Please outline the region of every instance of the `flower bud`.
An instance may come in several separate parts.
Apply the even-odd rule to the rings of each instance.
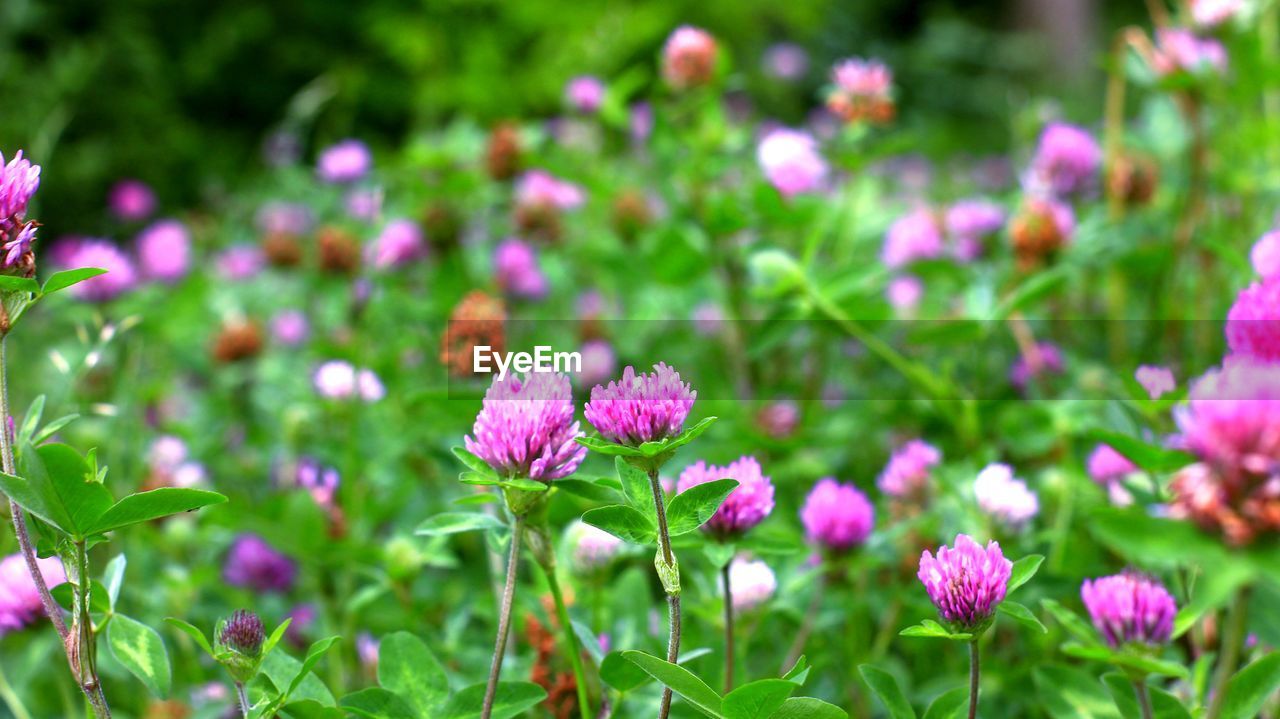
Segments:
[[[218,662],[224,665],[237,681],[242,683],[251,680],[257,673],[263,657],[262,649],[265,642],[265,632],[260,618],[255,614],[246,610],[237,610],[230,619],[220,621],[215,632],[215,642],[214,655]]]

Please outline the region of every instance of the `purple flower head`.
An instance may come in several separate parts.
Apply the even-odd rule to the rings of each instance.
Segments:
[[[877,480],[877,487],[886,495],[900,499],[918,497],[927,491],[931,470],[941,462],[942,454],[937,448],[919,439],[915,439],[904,444],[892,454]]]
[[[568,533],[568,540],[574,567],[579,571],[585,572],[600,568],[610,563],[618,554],[622,548],[622,540],[594,526],[578,521],[573,524]]]
[[[1120,574],[1084,581],[1081,588],[1081,597],[1095,627],[1110,646],[1115,647],[1131,642],[1149,645],[1162,645],[1171,638],[1177,607],[1173,598],[1161,583],[1154,579],[1134,572],[1125,572]]]
[[[569,377],[558,373],[530,373],[523,377],[513,374],[494,382],[487,391],[473,427],[473,435],[465,438],[466,449],[481,458],[500,475],[549,482],[571,475],[584,459],[587,449],[574,441],[583,434],[574,418],[574,408]]]
[[[1266,361],[1280,360],[1280,280],[1264,281],[1252,284],[1240,292],[1228,313],[1225,331],[1228,347],[1233,354],[1251,356]]]
[[[572,108],[579,112],[586,114],[596,113],[603,101],[605,93],[605,86],[599,79],[593,76],[579,76],[570,80],[565,87],[565,99]]]
[[[756,415],[756,425],[769,437],[776,440],[783,440],[791,436],[800,424],[801,418],[800,407],[792,400],[780,400],[766,404]]]
[[[262,269],[265,263],[265,259],[260,248],[253,245],[236,245],[226,249],[215,258],[215,266],[220,277],[229,280],[247,280],[257,275]]]
[[[39,187],[41,167],[33,164],[23,157],[23,153],[20,149],[6,165],[3,156],[0,152],[0,228],[15,223],[25,216],[29,201]]]
[[[334,506],[337,491],[341,483],[338,471],[334,468],[322,465],[318,460],[310,457],[303,457],[297,463],[294,479],[297,487],[308,492],[318,505],[328,508]]]
[[[1096,181],[1102,158],[1101,147],[1090,133],[1082,128],[1068,124],[1055,122],[1048,125],[1041,134],[1035,155],[1032,162],[1033,181],[1058,196],[1072,195],[1090,189]]]
[[[668,37],[662,52],[662,71],[664,79],[673,88],[681,90],[707,84],[714,76],[717,47],[714,37],[701,28],[685,25],[678,28]]]
[[[792,43],[782,42],[770,46],[764,54],[763,63],[764,70],[769,76],[782,80],[798,80],[805,75],[809,67],[809,59],[808,54],[802,46]]]
[[[826,107],[832,113],[847,122],[860,122],[885,123],[891,121],[896,111],[892,95],[893,74],[890,68],[880,61],[872,59],[851,58],[838,62],[831,71],[832,85],[826,97]]]
[[[247,588],[260,592],[286,593],[292,588],[297,574],[297,568],[293,560],[274,548],[259,536],[251,534],[241,534],[233,543],[226,558],[223,573],[224,581],[234,586]]]
[[[581,372],[576,379],[580,386],[593,386],[607,381],[615,374],[617,365],[617,357],[612,345],[607,340],[599,339],[593,339],[583,343],[580,349],[582,364]]]
[[[1171,370],[1167,367],[1148,365],[1141,365],[1135,372],[1135,379],[1146,391],[1151,399],[1155,400],[1167,393],[1175,390],[1177,386],[1176,380]]]
[[[754,457],[744,456],[725,467],[708,465],[702,460],[684,469],[677,482],[677,493],[683,492],[694,486],[721,479],[736,479],[739,484],[728,496],[704,527],[713,534],[724,537],[742,534],[762,522],[774,509],[774,488],[769,477],[763,475],[761,466]]]
[[[765,562],[758,560],[749,560],[739,556],[733,559],[729,567],[728,578],[735,611],[746,611],[759,607],[773,597],[777,589],[777,581],[775,573]]]
[[[383,269],[404,265],[421,257],[426,247],[421,229],[417,223],[407,219],[400,218],[389,221],[371,246],[371,261],[376,268]]]
[[[981,470],[975,479],[974,492],[977,502],[982,511],[1013,529],[1021,528],[1039,513],[1038,496],[1029,489],[1023,480],[1015,478],[1011,467],[1004,464],[991,464]]]
[[[918,306],[923,297],[925,289],[923,283],[919,278],[909,275],[903,275],[893,278],[887,285],[885,292],[886,299],[893,308],[899,312],[910,313]]]
[[[115,298],[133,289],[137,282],[137,273],[131,260],[115,245],[108,241],[95,239],[82,241],[71,257],[69,263],[72,268],[94,267],[103,269],[107,272],[74,285],[70,291],[79,299],[92,302],[104,302]]]
[[[967,535],[960,534],[955,538],[954,548],[940,547],[936,558],[927,550],[921,554],[918,575],[943,620],[959,628],[969,630],[984,627],[1005,597],[1013,563],[1004,557],[997,542],[991,540],[985,549]]]
[[[841,484],[832,478],[824,478],[817,483],[807,497],[800,514],[809,541],[836,552],[844,552],[864,543],[874,528],[874,508],[864,493],[852,484]]]
[[[355,220],[366,222],[376,221],[380,216],[382,211],[384,196],[382,188],[357,187],[350,190],[346,195],[344,202],[344,206],[348,216]]]
[[[880,258],[888,268],[899,268],[918,260],[934,259],[942,256],[944,252],[943,234],[937,220],[931,211],[922,207],[900,217],[889,228],[886,234]]]
[[[367,631],[358,633],[356,641],[356,646],[357,656],[362,666],[370,673],[376,673],[380,651],[380,641]]]
[[[255,613],[243,609],[235,611],[230,619],[222,623],[217,639],[219,646],[228,648],[241,654],[253,657],[257,656],[261,651],[266,638],[263,624],[261,620]]]
[[[1253,269],[1264,281],[1280,276],[1280,230],[1273,230],[1263,235],[1254,245],[1250,254],[1250,258]]]
[[[1018,389],[1024,389],[1032,379],[1047,374],[1059,374],[1063,372],[1065,367],[1064,360],[1060,350],[1056,345],[1048,342],[1042,342],[1037,344],[1039,367],[1033,367],[1026,357],[1020,354],[1011,367],[1009,375],[1011,383]]]
[[[807,133],[784,128],[770,131],[760,143],[757,152],[757,160],[768,181],[785,197],[816,191],[823,186],[827,173],[827,164],[817,149],[815,140]]]
[[[653,373],[637,374],[632,366],[626,366],[620,380],[610,382],[607,386],[595,385],[584,409],[586,420],[610,442],[635,446],[651,441],[661,441],[680,434],[697,395],[688,384],[682,382],[679,373],[664,363],[655,364]]]
[[[585,195],[579,186],[562,180],[542,170],[531,170],[523,175],[518,182],[515,191],[516,204],[523,207],[548,208],[563,210],[571,210],[579,207],[585,202]]]
[[[637,143],[644,143],[651,134],[654,126],[654,118],[652,106],[647,102],[636,102],[631,106],[629,116],[629,129],[632,140]]]
[[[546,295],[548,288],[548,282],[540,267],[536,250],[532,245],[516,238],[509,238],[498,245],[494,254],[494,270],[496,282],[503,292],[510,297],[531,300],[540,299]]]
[[[361,399],[367,403],[379,401],[385,397],[386,393],[385,387],[377,374],[369,369],[361,369],[357,375],[357,388]]]
[[[261,206],[256,215],[256,222],[260,230],[266,234],[281,234],[295,236],[303,235],[310,230],[313,222],[313,216],[311,211],[306,205],[298,203],[276,202],[271,202]]]
[[[41,599],[30,574],[24,558],[21,554],[13,554],[0,559],[0,636],[21,629],[34,623],[44,615]],[[48,587],[52,588],[67,581],[61,561],[54,557],[36,560],[38,568]]]
[[[957,202],[949,207],[945,216],[946,231],[952,244],[951,251],[961,262],[971,261],[982,255],[984,248],[984,240],[999,231],[1004,225],[1006,218],[1004,210],[1001,206],[991,201],[980,199],[971,199]]]
[[[1137,467],[1126,457],[1107,444],[1098,444],[1091,453],[1087,461],[1087,469],[1091,478],[1100,485],[1106,486],[1122,479],[1126,476],[1137,471]]]
[[[309,324],[305,314],[299,310],[285,310],[275,315],[271,322],[271,330],[276,341],[285,347],[294,347],[305,341],[309,332]]]
[[[1174,412],[1184,446],[1211,467],[1230,478],[1251,474],[1267,476],[1274,473],[1276,458],[1280,456],[1280,364],[1265,363],[1249,357],[1229,357],[1221,369],[1212,370],[1191,384],[1187,404]]]
[[[1161,77],[1184,72],[1192,74],[1209,73],[1221,73],[1226,70],[1228,61],[1225,48],[1217,40],[1198,38],[1193,31],[1183,28],[1164,28],[1156,31],[1156,41],[1151,60],[1153,70]]]
[[[135,179],[120,180],[109,192],[108,203],[111,212],[119,219],[125,221],[138,221],[148,218],[154,211],[158,202],[152,190],[147,184]]]
[[[368,148],[364,143],[354,139],[346,139],[327,148],[319,155],[317,162],[317,174],[323,181],[331,183],[347,183],[359,180],[369,172],[372,166],[372,156]]]
[[[0,249],[5,254],[0,261],[0,267],[16,267],[22,262],[24,257],[31,251],[31,246],[34,240],[38,223],[32,222],[25,223],[16,229],[11,228],[7,232],[3,226],[3,220],[0,220],[0,239],[4,239]]]
[[[146,277],[168,283],[175,282],[183,277],[189,269],[191,260],[191,236],[185,225],[177,220],[162,220],[152,224],[141,232],[137,239],[137,252],[143,275]]]

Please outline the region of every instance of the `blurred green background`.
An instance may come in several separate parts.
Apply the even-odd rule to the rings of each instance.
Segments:
[[[653,82],[653,60],[667,34],[682,22],[703,26],[720,38],[733,59],[733,86],[750,91],[760,113],[796,124],[810,111],[832,60],[851,55],[879,56],[895,67],[902,111],[903,150],[931,155],[1004,150],[1016,113],[1041,93],[1069,99],[1068,114],[1096,117],[1101,101],[1097,50],[1111,29],[1143,17],[1142,3],[1063,0],[837,2],[830,0],[693,0],[578,2],[547,0],[368,0],[361,2],[302,0],[230,0],[177,3],[166,0],[4,0],[0,13],[0,151],[23,149],[46,169],[37,209],[49,236],[99,227],[108,188],[120,177],[138,177],[154,186],[166,210],[216,200],[224,189],[263,168],[262,151],[273,131],[286,127],[301,138],[304,158],[313,155],[315,145],[354,135],[371,143],[382,161],[414,131],[466,117],[485,125],[501,118],[554,116],[567,78],[585,73],[636,80],[637,94]],[[770,44],[796,42],[810,52],[809,73],[802,82],[783,86],[763,74],[761,57]],[[948,132],[911,133],[909,129],[944,126]]]

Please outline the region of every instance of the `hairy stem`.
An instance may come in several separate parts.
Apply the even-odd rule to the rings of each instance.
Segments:
[[[494,652],[482,707],[481,719],[490,719],[502,665],[506,649],[518,570],[520,545],[525,520],[523,516],[516,516],[512,525],[512,532],[510,540],[510,549],[506,571],[506,577],[499,617],[499,623]]]
[[[1148,687],[1143,679],[1138,679],[1133,681],[1136,696],[1141,712],[1142,719],[1153,719],[1153,711]]]
[[[1247,623],[1247,612],[1249,597],[1249,589],[1247,585],[1240,589],[1230,610],[1220,645],[1217,668],[1214,677],[1211,700],[1204,719],[1218,719],[1224,709],[1227,684],[1237,668],[1244,640]]]
[[[236,681],[235,685],[238,701],[241,710],[242,718],[249,719],[250,713],[250,707],[247,696],[245,686],[242,682]]]
[[[725,685],[724,694],[728,693],[733,689],[735,649],[734,640],[734,616],[732,591],[730,577],[730,564],[726,563],[721,571],[724,597],[725,649]]]
[[[978,641],[975,639],[970,641],[970,695],[968,715],[968,719],[976,719],[978,706],[979,696],[980,662]]]
[[[86,544],[83,540],[75,542],[75,592],[73,602],[73,633],[76,678],[87,698],[97,719],[109,719],[111,714],[103,693],[96,666],[96,640],[90,612],[90,597],[91,585]]]
[[[679,570],[671,546],[670,536],[665,511],[665,499],[656,466],[650,466],[648,472],[658,526],[659,556],[655,562],[661,579],[668,598],[669,634],[667,661],[674,664],[678,661],[681,633],[681,620]],[[658,719],[666,719],[669,714],[673,691],[668,687],[663,690]]]
[[[590,719],[590,707],[585,674],[581,653],[557,576],[554,561],[548,561],[543,567],[553,599],[576,684],[579,713],[581,719]]]

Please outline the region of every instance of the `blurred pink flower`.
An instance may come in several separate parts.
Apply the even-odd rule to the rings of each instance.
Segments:
[[[1011,467],[1004,464],[990,464],[979,472],[974,482],[974,494],[978,504],[982,511],[1013,529],[1021,528],[1039,513],[1039,505],[1037,495],[1029,489],[1023,480],[1015,478]]]
[[[262,269],[265,263],[265,258],[260,248],[255,245],[242,244],[232,246],[222,251],[215,259],[215,265],[218,273],[223,279],[232,280],[245,280],[256,276]]]
[[[403,218],[397,218],[388,222],[375,240],[371,248],[372,262],[375,267],[382,269],[404,265],[421,257],[426,247],[420,226],[414,221]]]
[[[777,579],[773,571],[765,562],[758,560],[749,560],[739,556],[734,558],[729,566],[728,578],[734,611],[748,611],[764,604],[773,597],[777,589]]]
[[[677,28],[668,38],[662,50],[662,74],[668,84],[679,91],[708,84],[714,77],[717,52],[716,39],[704,30],[687,25]]]
[[[305,341],[309,331],[309,324],[305,314],[298,310],[284,310],[276,315],[272,320],[271,325],[272,332],[277,342],[284,346],[291,347],[296,346]]]
[[[494,255],[494,270],[496,283],[503,292],[510,297],[532,300],[542,299],[548,291],[548,282],[539,264],[537,253],[533,245],[516,238],[509,238],[496,247]]]
[[[929,209],[922,207],[898,218],[889,228],[886,234],[881,254],[881,258],[885,265],[892,269],[902,267],[915,261],[940,258],[944,251],[942,231],[937,219]]]
[[[85,268],[92,267],[106,270],[106,273],[83,281],[71,287],[72,294],[79,299],[94,302],[104,302],[115,298],[133,289],[137,283],[137,273],[131,260],[114,244],[106,240],[92,239],[83,241],[76,249],[69,262],[70,268]]]
[[[570,106],[580,113],[591,114],[596,112],[602,103],[605,95],[605,86],[599,79],[593,76],[579,76],[570,80],[565,87],[565,97]]]
[[[347,139],[330,146],[319,155],[317,162],[317,173],[322,180],[332,183],[350,183],[362,178],[372,169],[372,156],[368,148],[364,143],[354,139]]]
[[[1156,31],[1156,42],[1151,61],[1153,70],[1161,77],[1181,72],[1196,74],[1204,72],[1221,73],[1227,69],[1227,54],[1222,44],[1213,39],[1197,37],[1193,31],[1183,28],[1165,28]]]
[[[828,170],[826,162],[818,151],[813,137],[806,133],[784,128],[770,131],[760,143],[757,152],[757,159],[768,181],[785,197],[791,197],[797,194],[814,192],[823,186]]]
[[[1252,248],[1250,255],[1251,264],[1255,272],[1264,280],[1272,279],[1280,275],[1280,230],[1273,230],[1261,236]]]
[[[136,241],[139,260],[144,277],[171,283],[181,279],[189,270],[191,259],[191,236],[184,223],[170,219],[155,222],[140,233]]]
[[[1176,380],[1171,370],[1163,366],[1141,365],[1135,372],[1135,379],[1146,391],[1152,400],[1156,400],[1163,395],[1176,389]]]
[[[147,218],[155,211],[157,203],[156,198],[151,188],[146,184],[138,180],[126,179],[115,184],[109,193],[108,200],[109,209],[119,219],[126,221],[139,221]]]
[[[35,623],[44,613],[41,598],[33,581],[24,557],[20,554],[11,554],[0,560],[0,637]],[[49,589],[62,584],[67,580],[61,561],[55,557],[36,559],[37,567]]]

